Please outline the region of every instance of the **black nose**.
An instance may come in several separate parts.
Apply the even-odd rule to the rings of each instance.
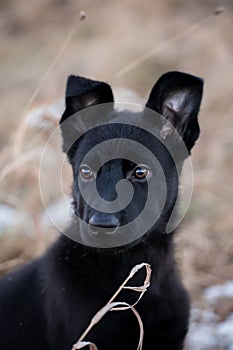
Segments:
[[[109,229],[106,231],[110,232],[113,232],[119,225],[119,221],[114,215],[108,214],[94,214],[90,217],[89,222],[89,224],[94,227],[92,228],[95,230],[98,228],[102,228]]]

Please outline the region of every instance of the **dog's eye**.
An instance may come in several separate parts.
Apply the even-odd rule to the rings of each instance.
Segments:
[[[147,178],[150,174],[150,170],[147,166],[141,165],[139,165],[134,169],[133,173],[133,177],[139,180],[141,180]]]
[[[89,166],[85,165],[83,165],[82,167],[81,165],[79,172],[82,178],[88,180],[93,178],[94,177],[93,172]]]

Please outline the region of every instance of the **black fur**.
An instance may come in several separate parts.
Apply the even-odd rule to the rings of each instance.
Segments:
[[[127,276],[134,265],[143,262],[149,263],[153,270],[150,288],[136,307],[143,320],[145,332],[143,346],[143,350],[181,350],[188,327],[189,313],[189,297],[181,282],[174,257],[173,239],[174,233],[164,234],[166,226],[177,196],[178,175],[171,158],[165,148],[155,142],[149,133],[140,131],[136,127],[114,124],[109,128],[99,128],[91,138],[86,134],[68,150],[66,137],[67,132],[61,124],[63,139],[63,149],[67,154],[73,170],[74,178],[73,193],[74,209],[77,215],[88,223],[93,214],[102,215],[86,205],[78,190],[77,181],[77,173],[83,156],[95,144],[106,139],[118,137],[129,137],[138,141],[154,152],[159,160],[166,176],[169,192],[165,207],[160,218],[151,230],[140,239],[127,246],[109,249],[92,248],[75,242],[62,234],[56,242],[42,257],[3,277],[0,282],[0,350],[69,350],[85,329],[96,312],[103,307]],[[190,152],[199,134],[199,128],[197,119],[202,95],[202,80],[187,74],[176,72],[170,72],[161,77],[152,90],[147,106],[162,114],[175,125]],[[132,350],[137,348],[139,329],[134,315],[130,311],[110,312],[93,329],[85,339],[97,344],[99,350]],[[60,121],[66,120],[70,115],[91,105],[113,101],[112,91],[108,84],[72,76],[68,79],[66,103],[66,109]],[[97,186],[102,197],[112,201],[116,196],[115,185],[121,178],[125,178],[135,164],[124,159],[115,159],[105,164],[98,175]],[[117,213],[116,218],[121,225],[139,213],[145,201],[146,182],[132,181],[134,189],[134,198],[128,208]],[[135,292],[121,293],[119,299],[132,303],[136,300]],[[73,221],[66,232],[72,236],[79,228],[75,215]],[[130,283],[130,285],[141,285],[145,273],[141,271]],[[125,114],[125,118],[144,118],[143,114],[121,113]],[[181,153],[179,172],[185,157]],[[110,108],[109,112],[114,120],[115,112]],[[157,125],[159,135],[162,125]],[[155,202],[161,199],[155,194]],[[85,232],[81,232],[83,236],[85,242]],[[176,140],[175,148],[179,141]],[[71,133],[75,131],[67,129]]]

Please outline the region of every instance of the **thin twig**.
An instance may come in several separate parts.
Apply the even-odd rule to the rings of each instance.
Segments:
[[[142,63],[149,59],[150,58],[157,53],[163,50],[163,49],[171,44],[173,44],[177,41],[188,35],[192,32],[195,32],[199,27],[205,23],[211,18],[213,17],[213,13],[212,13],[206,17],[202,20],[198,22],[195,23],[186,30],[179,33],[173,37],[169,40],[167,40],[160,45],[155,47],[128,64],[123,68],[115,74],[114,78],[120,78],[127,74],[129,72],[134,69]]]
[[[42,77],[39,82],[37,87],[31,96],[22,114],[25,116],[23,121],[17,131],[13,149],[13,153],[15,157],[20,153],[22,145],[22,139],[25,132],[27,128],[27,122],[26,124],[27,119],[29,116],[27,112],[29,108],[32,104],[37,96],[40,90],[44,83],[47,79],[57,63],[60,59],[67,46],[71,40],[77,29],[78,25],[81,22],[78,19],[66,37],[58,52],[52,61]]]
[[[92,319],[89,325],[80,337],[78,341],[73,345],[72,350],[77,350],[89,345],[89,350],[98,350],[97,346],[93,343],[88,341],[84,341],[85,338],[90,331],[94,325],[98,323],[108,311],[122,311],[126,310],[131,309],[135,315],[138,321],[140,329],[140,335],[137,350],[141,350],[142,348],[143,337],[144,335],[143,323],[140,316],[134,307],[139,301],[147,290],[150,285],[151,272],[151,268],[149,264],[145,263],[141,263],[133,267],[130,273],[126,279],[103,308],[98,311]],[[123,289],[128,289],[133,290],[140,293],[140,294],[136,302],[132,305],[125,302],[114,302],[114,300]],[[146,276],[143,285],[134,287],[129,286],[125,286],[128,281],[143,267],[147,268],[146,269]]]

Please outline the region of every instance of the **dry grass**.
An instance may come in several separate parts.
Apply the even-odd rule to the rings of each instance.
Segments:
[[[1,67],[0,98],[1,102],[0,157],[0,201],[20,211],[25,216],[25,220],[16,226],[12,226],[1,238],[0,253],[0,273],[4,273],[15,266],[41,253],[50,241],[54,239],[54,229],[46,233],[41,225],[40,218],[44,210],[41,200],[38,182],[40,159],[44,145],[55,125],[50,122],[50,129],[40,128],[29,128],[24,121],[28,113],[24,106],[32,108],[63,97],[66,77],[70,72],[109,81],[116,87],[123,86],[134,89],[145,97],[160,74],[171,69],[187,71],[205,78],[205,93],[200,118],[202,132],[201,137],[193,153],[193,160],[195,180],[192,202],[178,238],[179,243],[177,254],[185,282],[196,301],[202,288],[213,283],[220,283],[233,277],[233,221],[232,217],[233,197],[232,175],[233,171],[233,154],[232,150],[233,132],[233,86],[232,82],[233,70],[232,60],[233,54],[233,14],[230,1],[225,1],[226,11],[217,16],[213,14],[216,4],[212,1],[192,1],[188,2],[171,0],[166,2],[159,0],[154,3],[148,0],[142,2],[130,0],[122,1],[103,1],[101,9],[91,1],[41,1],[30,7],[29,0],[24,0],[19,3],[13,1],[1,2]],[[48,197],[51,202],[57,198],[53,187],[56,175],[48,170],[47,177],[49,182]],[[49,68],[75,26],[77,28],[56,62]],[[86,19],[80,22],[79,14],[82,9],[87,13]],[[54,142],[54,149],[60,149],[60,138]]]
[[[88,345],[90,350],[98,350],[97,345],[89,341],[88,342],[84,340],[93,327],[104,317],[107,312],[112,311],[120,311],[131,310],[134,314],[137,319],[139,325],[140,333],[139,341],[138,343],[137,350],[141,350],[142,348],[144,333],[144,328],[142,320],[140,316],[135,307],[139,301],[147,291],[148,287],[150,286],[150,282],[152,270],[150,265],[146,263],[140,263],[142,264],[135,265],[130,272],[128,276],[103,308],[100,309],[94,316],[91,321],[89,325],[82,334],[77,342],[73,345],[72,350],[82,349]],[[123,289],[130,290],[140,293],[138,298],[135,303],[131,305],[125,302],[114,301]],[[142,268],[146,268],[146,273],[143,285],[139,286],[127,286],[128,281]]]

